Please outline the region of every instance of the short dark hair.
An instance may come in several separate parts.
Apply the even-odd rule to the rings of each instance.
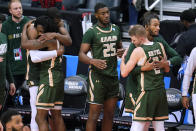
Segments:
[[[97,3],[94,8],[94,12],[97,13],[99,9],[106,7],[107,7],[105,4],[101,3]]]
[[[18,111],[17,110],[13,110],[9,109],[9,110],[3,113],[1,117],[1,122],[4,128],[5,128],[6,124],[12,119],[12,116],[20,115]]]
[[[47,8],[46,15],[52,19],[57,18],[61,19],[59,18],[61,18],[61,14],[59,10],[57,9],[59,8],[53,7],[49,7],[51,8]]]
[[[185,10],[181,13],[180,18],[181,21],[186,21],[191,23],[195,21],[196,16],[194,10],[192,9],[188,9],[186,10]]]
[[[47,16],[41,16],[37,18],[34,23],[34,27],[37,27],[38,25],[42,25],[44,29],[44,33],[49,32],[58,32],[58,27],[54,22],[54,20],[53,20]]]
[[[143,17],[141,18],[142,24],[145,28],[146,25],[150,25],[151,24],[151,20],[154,19],[160,20],[159,19],[159,18],[157,14],[153,12],[149,11],[149,12],[144,13]]]
[[[3,23],[6,19],[5,15],[4,15],[0,13],[0,23]]]

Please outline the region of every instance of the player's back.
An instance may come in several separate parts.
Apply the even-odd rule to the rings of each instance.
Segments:
[[[140,84],[140,89],[145,90],[151,90],[161,88],[165,87],[164,86],[164,80],[163,82],[164,75],[163,77],[164,70],[162,69],[154,69],[154,70],[142,72],[140,73],[142,74],[138,75],[138,81]],[[151,42],[146,45],[143,45],[141,46],[145,53],[146,61],[143,63],[144,65],[147,60],[152,59],[148,62],[156,61],[160,61],[161,57],[163,58],[165,56],[165,52],[162,45],[159,44],[161,43]]]

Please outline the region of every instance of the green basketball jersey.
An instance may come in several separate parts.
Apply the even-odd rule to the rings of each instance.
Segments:
[[[147,90],[151,90],[160,88],[164,88],[164,75],[163,77],[164,70],[162,69],[155,69],[153,70],[139,73],[141,74],[139,75],[138,76],[138,81],[140,88],[137,89],[140,89],[142,91]],[[156,61],[160,61],[160,56],[165,56],[165,52],[163,47],[162,44],[154,42],[155,43],[151,42],[147,45],[143,45],[141,46],[143,49],[145,53],[146,60],[144,61],[139,61],[138,64],[139,65],[141,66],[145,64],[145,62],[151,58],[152,61],[149,62]],[[145,59],[144,57],[143,59]]]
[[[107,27],[105,28],[101,27],[97,24],[96,24],[88,30],[83,37],[82,43],[87,43],[91,45],[91,50],[92,56],[95,60],[96,59],[106,60],[107,64],[107,68],[103,70],[99,69],[92,65],[91,64],[91,69],[99,73],[110,76],[117,76],[117,48],[119,43],[120,45],[121,37],[120,31],[117,25],[111,24]]]
[[[23,18],[19,23],[17,23],[13,21],[11,15],[2,25],[2,31],[7,37],[8,46],[9,58],[8,57],[10,64],[12,73],[14,74],[12,75],[16,75],[25,74],[26,72],[26,50],[21,48],[21,38],[23,27],[28,21],[29,20],[25,15]]]
[[[42,64],[38,63],[33,63],[31,60],[30,53],[29,55],[29,51],[28,49],[26,54],[27,56],[27,71],[26,76],[27,84],[30,86],[38,86],[39,84],[40,78],[40,74],[39,76],[40,72],[40,65]]]
[[[0,88],[5,88],[6,83],[6,79],[7,79],[9,83],[13,83],[13,78],[10,70],[9,63],[7,61],[7,40],[6,35],[0,32],[0,57],[4,59],[2,60],[4,61],[0,62]]]
[[[63,57],[60,56],[56,57],[46,61],[44,61],[41,63],[40,74],[40,85],[44,84],[45,85],[52,87],[53,87],[57,85],[61,82],[63,81],[64,77],[62,69],[62,58]]]

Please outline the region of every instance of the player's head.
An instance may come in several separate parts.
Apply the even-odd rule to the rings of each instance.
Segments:
[[[97,3],[94,8],[95,16],[98,21],[99,22],[104,25],[108,25],[106,24],[110,23],[110,14],[109,9],[105,4],[101,3]]]
[[[0,13],[0,31],[1,33],[2,24],[6,19],[5,15],[4,15]]]
[[[57,10],[59,9],[55,7],[51,7],[47,9],[46,15],[52,19],[53,19],[56,24],[58,24],[61,20],[61,14],[59,10]]]
[[[148,33],[149,35],[154,36],[158,36],[159,34],[160,26],[160,22],[159,18],[157,14],[153,12],[146,12],[143,16],[143,25]]]
[[[38,35],[39,36],[43,34],[43,33],[50,32],[58,32],[58,27],[57,26],[52,19],[47,16],[41,16],[37,18],[34,23],[34,27],[36,28]]]
[[[5,112],[4,112],[1,117],[1,121],[3,126],[4,126],[4,129],[11,131],[22,131],[23,125],[22,118],[20,114],[19,115],[18,111],[14,110],[9,110]]]
[[[20,19],[22,17],[23,11],[22,7],[21,2],[20,0],[11,0],[8,4],[8,8],[10,13],[12,16],[13,17],[16,19]]]
[[[187,9],[189,10],[185,10],[181,13],[180,18],[180,20],[187,29],[189,25],[195,22],[196,15],[195,14],[194,10],[192,9]]]
[[[131,38],[132,43],[137,47],[141,45],[145,38],[146,40],[147,37],[145,28],[141,25],[135,25],[131,27],[130,28],[128,32]]]

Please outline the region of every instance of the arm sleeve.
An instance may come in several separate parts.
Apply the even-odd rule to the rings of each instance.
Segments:
[[[46,61],[55,57],[57,57],[57,51],[56,50],[48,51],[44,51],[34,50],[30,50],[31,61],[34,63],[38,63],[44,61]]]
[[[172,48],[169,46],[167,42],[163,39],[162,38],[160,42],[163,44],[163,45],[165,49],[166,53],[168,56],[169,60],[173,66],[178,65],[180,65],[182,61],[182,59],[178,53]]]
[[[6,55],[6,77],[9,83],[14,83],[14,81],[13,74],[12,74],[9,62],[7,58],[8,58],[8,52]]]
[[[195,62],[196,58],[196,48],[194,48],[191,53],[189,58],[188,61],[184,76],[183,80],[182,89],[182,96],[187,96],[190,84],[190,81],[193,73],[196,68],[196,60]]]
[[[127,54],[125,58],[125,64],[126,64],[128,60],[129,60],[132,53],[135,48],[136,48],[134,44],[132,43],[131,43],[128,50]],[[141,66],[135,66],[133,70],[132,69],[132,74],[135,75],[140,73],[141,71]]]

